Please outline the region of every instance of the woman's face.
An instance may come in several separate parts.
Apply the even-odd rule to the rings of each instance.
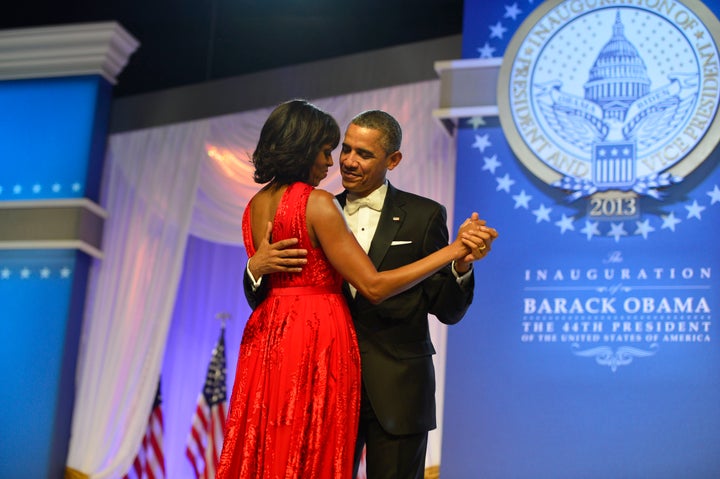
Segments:
[[[333,149],[331,145],[327,144],[321,147],[310,170],[308,183],[315,188],[323,179],[327,177],[329,167],[333,166],[333,162],[331,154]]]

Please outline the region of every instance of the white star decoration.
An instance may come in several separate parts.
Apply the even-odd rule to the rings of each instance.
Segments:
[[[561,219],[554,224],[559,227],[562,235],[565,231],[570,230],[574,231],[574,227],[573,223],[574,219],[573,217],[569,217],[564,214],[563,213]]]
[[[663,223],[661,227],[663,229],[669,229],[675,232],[675,226],[682,220],[675,218],[673,211],[668,215],[661,215]]]
[[[539,208],[531,212],[536,216],[536,223],[540,223],[542,221],[550,221],[550,219],[549,215],[552,210],[549,208],[545,207],[545,205],[541,204]]]
[[[717,185],[714,185],[714,189],[706,194],[711,197],[711,205],[715,204],[716,202],[720,202],[720,190]]]
[[[515,182],[514,180],[510,179],[509,175],[507,173],[504,177],[500,178],[496,178],[496,180],[498,184],[496,188],[496,192],[497,191],[503,190],[509,193],[510,192],[510,188]]]
[[[590,240],[594,236],[600,235],[599,227],[598,226],[598,222],[594,222],[585,220],[585,227],[580,231],[585,234],[587,239]]]
[[[39,268],[24,266],[13,268],[5,266],[0,269],[0,280],[9,280],[15,276],[23,280],[31,279],[35,277],[42,280],[46,280],[54,276],[53,271],[57,270],[56,277],[66,279],[71,277],[72,269],[66,266],[62,267],[56,267],[44,266]]]
[[[75,182],[69,185],[65,185],[55,182],[50,184],[34,183],[26,185],[16,183],[6,188],[0,185],[0,200],[2,200],[3,193],[7,192],[8,194],[19,195],[24,194],[37,195],[41,195],[45,192],[51,192],[54,194],[60,193],[64,188],[77,193],[82,191],[83,185],[79,182]]]
[[[486,148],[492,144],[489,140],[489,134],[484,134],[486,135],[475,135],[475,141],[472,147],[478,149],[482,152],[484,152],[485,148]]]
[[[502,26],[502,24],[499,20],[496,24],[489,27],[491,31],[490,38],[495,38],[502,39],[504,34],[507,30],[506,28]]]
[[[644,239],[647,239],[647,235],[652,232],[656,229],[649,225],[649,220],[647,219],[641,222],[639,221],[636,222],[637,228],[634,234],[637,235],[642,235]]]
[[[614,237],[616,242],[619,242],[620,236],[625,236],[628,234],[624,229],[624,223],[611,223],[611,228],[607,235]]]
[[[492,172],[490,173],[495,174],[495,170],[501,165],[501,163],[497,161],[497,155],[493,155],[492,157],[484,157],[484,165],[482,169],[484,171],[486,170]]]
[[[479,116],[474,116],[468,119],[468,124],[472,126],[473,130],[477,130],[479,126],[484,126],[486,123],[483,117]]]
[[[511,18],[512,20],[516,20],[517,16],[522,12],[518,7],[517,3],[513,3],[515,4],[508,6],[509,5],[504,6],[506,11],[504,17],[507,18]]]
[[[486,42],[483,47],[477,49],[480,58],[492,58],[495,48],[491,47],[488,42]]]
[[[529,202],[532,197],[526,194],[525,190],[521,190],[520,194],[516,195],[512,197],[515,201],[515,209],[522,207],[522,208],[527,209],[529,208]]]
[[[701,212],[706,209],[704,206],[700,206],[697,201],[698,200],[694,200],[692,205],[688,206],[686,204],[685,208],[688,210],[687,219],[694,217],[699,220],[703,219],[701,217]]]

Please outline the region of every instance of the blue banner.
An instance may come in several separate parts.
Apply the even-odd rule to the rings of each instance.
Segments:
[[[449,331],[441,477],[447,478],[606,478],[610,477],[699,478],[720,477],[720,349],[713,314],[720,306],[717,275],[720,257],[715,238],[720,228],[720,173],[716,148],[720,135],[717,109],[720,96],[717,3],[645,0],[606,2],[595,0],[496,3],[467,1],[462,55],[467,58],[504,56],[498,79],[498,117],[465,119],[459,124],[456,210],[478,209],[501,234],[490,255],[477,268],[477,296],[466,318]]]

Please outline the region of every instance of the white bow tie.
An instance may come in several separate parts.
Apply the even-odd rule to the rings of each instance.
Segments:
[[[381,211],[383,204],[383,199],[378,197],[377,195],[371,195],[367,197],[355,198],[351,198],[349,194],[346,201],[346,208],[347,214],[351,215],[357,212],[361,207],[367,207],[372,209],[376,211]]]

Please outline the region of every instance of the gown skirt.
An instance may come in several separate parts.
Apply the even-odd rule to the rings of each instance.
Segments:
[[[296,182],[286,190],[276,213],[273,228],[273,241],[296,236],[301,240],[298,247],[308,249],[308,262],[301,273],[269,275],[269,292],[247,321],[242,339],[217,479],[351,479],[359,410],[360,376],[360,359],[354,330],[348,307],[341,291],[342,279],[328,262],[321,249],[313,247],[308,237],[305,219],[305,209],[312,186]],[[254,254],[250,225],[248,204],[243,219],[243,232],[248,255]]]

